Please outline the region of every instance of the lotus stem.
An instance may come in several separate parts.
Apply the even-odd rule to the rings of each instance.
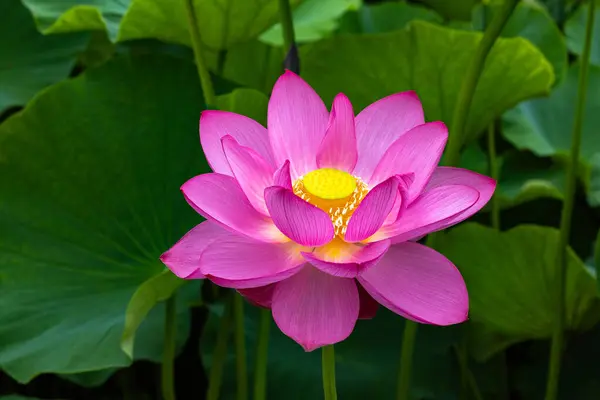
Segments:
[[[284,48],[286,55],[290,50],[295,44],[295,34],[294,30],[292,14],[290,5],[288,0],[279,0],[279,7],[280,19],[282,28],[284,44]]]
[[[335,375],[335,353],[333,345],[329,345],[322,348],[322,375],[323,379],[324,399],[327,400],[337,400],[336,380]]]
[[[174,373],[174,364],[176,345],[176,298],[174,294],[166,300],[165,319],[165,324],[164,347],[163,358],[161,366],[161,384],[163,399],[166,400],[175,400]]]
[[[221,318],[218,330],[216,342],[212,358],[211,366],[208,385],[207,400],[219,400],[220,392],[224,367],[227,356],[228,341],[233,318],[233,299],[231,298],[226,302],[224,313]]]
[[[488,128],[487,142],[488,146],[489,170],[490,177],[496,181],[499,179],[499,168],[496,150],[495,135],[495,124],[493,121]],[[491,224],[494,229],[500,230],[500,209],[497,195],[493,195],[491,199]]]
[[[550,353],[550,360],[545,400],[553,400],[557,399],[563,346],[563,339],[566,326],[565,303],[568,242],[570,233],[572,213],[573,209],[582,133],[582,129],[587,89],[587,84],[595,10],[595,0],[590,0],[589,5],[584,48],[581,58],[581,62],[578,89],[578,93],[572,133],[572,140],[570,152],[570,161],[567,168],[566,187],[561,217],[558,252],[556,270],[556,318]]]
[[[244,300],[240,294],[233,293],[234,298],[233,303],[235,326],[234,336],[235,338],[236,366],[237,392],[236,400],[246,400],[248,397],[248,386],[246,360],[245,336],[244,321]]]
[[[269,309],[260,309],[260,322],[258,334],[257,355],[255,369],[254,394],[254,400],[266,400],[266,392],[267,370],[268,360],[269,338],[271,322],[271,313]]]

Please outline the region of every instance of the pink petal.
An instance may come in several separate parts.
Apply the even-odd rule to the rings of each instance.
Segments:
[[[304,261],[301,255],[299,246],[291,242],[279,244],[261,242],[239,235],[231,234],[210,244],[202,253],[200,259],[200,269],[203,274],[217,284],[221,286],[237,288],[249,288],[263,286],[285,279],[297,272]]]
[[[254,305],[261,307],[271,309],[272,298],[276,284],[270,284],[268,285],[254,288],[240,289],[238,291],[241,295],[245,297],[248,301]]]
[[[324,137],[317,154],[317,164],[319,168],[332,168],[342,170],[351,173],[356,165],[357,159],[357,144],[355,132],[354,114],[352,106],[349,100],[345,95],[340,93],[334,99],[327,131]]]
[[[398,194],[399,180],[394,175],[372,189],[366,196],[354,213],[350,218],[344,238],[348,242],[359,242],[373,235],[383,224],[385,220],[392,210]]]
[[[313,266],[326,273],[335,276],[346,278],[354,278],[365,270],[375,265],[385,254],[389,248],[391,243],[388,239],[363,246],[347,243],[344,244],[345,248],[340,251],[331,252],[323,251],[322,249],[331,245],[327,245],[312,252],[302,252],[303,257]]]
[[[230,230],[266,242],[283,242],[288,240],[275,226],[271,219],[261,214],[251,205],[236,180],[232,177],[216,173],[210,173],[197,176],[187,181],[181,188],[186,199],[191,206],[204,217],[218,222]]]
[[[359,294],[360,306],[359,314],[358,319],[370,319],[374,318],[379,307],[379,303],[369,295],[363,287],[359,284],[357,286]]]
[[[328,122],[328,112],[323,102],[318,95],[307,83],[294,73],[287,71],[278,79],[275,85],[268,106],[268,131],[272,148],[278,166],[286,160],[290,160],[292,176],[294,179],[308,172],[317,168],[316,155],[326,131]]]
[[[272,309],[274,320],[282,332],[297,342],[307,351],[311,351],[322,346],[333,344],[346,339],[351,333],[357,320],[359,312],[359,297],[355,280],[333,277],[307,265],[299,273],[277,284],[272,298]]]
[[[409,91],[388,96],[370,105],[358,114],[356,118],[356,133],[358,153],[358,161],[353,174],[360,177],[364,180],[370,178],[377,165],[391,144],[404,134],[416,126],[424,123],[424,116],[421,104],[415,92]]]
[[[446,126],[441,122],[432,122],[415,127],[395,141],[386,152],[368,182],[371,185],[375,185],[395,174],[401,174],[414,173],[415,177],[409,189],[407,201],[409,205],[415,198],[419,196],[439,162],[448,138],[448,132]]]
[[[477,202],[480,193],[471,187],[460,185],[450,185],[435,188],[424,193],[405,209],[400,218],[394,223],[383,227],[367,240],[370,242],[392,237],[392,243],[398,243],[413,239],[444,228],[448,219],[466,210]]]
[[[430,180],[425,189],[426,192],[442,186],[453,185],[463,185],[471,187],[479,192],[479,197],[476,203],[463,212],[458,214],[446,220],[439,229],[443,229],[456,224],[468,218],[476,213],[486,205],[493,195],[496,187],[496,181],[488,177],[465,169],[450,167],[437,167],[432,175]]]
[[[467,319],[468,309],[468,295],[464,281],[460,273],[452,263],[442,255],[431,249],[417,243],[408,242],[392,246],[384,258],[375,266],[359,276],[358,280],[372,297],[387,308],[404,317],[418,322],[437,325],[448,325],[460,323]]]
[[[280,186],[286,189],[292,190],[292,185],[290,171],[290,163],[287,159],[282,166],[275,172],[273,181],[275,186]]]
[[[207,110],[202,112],[200,119],[200,141],[207,160],[214,172],[223,174],[233,176],[232,172],[225,156],[221,142],[222,138],[227,135],[233,136],[240,145],[251,148],[259,154],[269,165],[275,165],[272,153],[267,130],[257,122],[245,116],[225,111]]]
[[[205,221],[195,227],[188,232],[174,245],[167,251],[161,255],[160,259],[175,275],[181,278],[188,278],[192,274],[199,270],[201,253],[213,242],[231,234],[231,233],[224,229],[219,224],[209,221]],[[194,278],[201,279],[205,277],[200,273]]]
[[[407,198],[408,194],[408,189],[414,180],[414,173],[409,174],[401,175],[395,175],[399,180],[399,189],[392,209],[384,221],[383,226],[385,226],[394,223],[401,215],[403,211],[407,206],[407,202],[402,199]]]
[[[256,152],[250,148],[241,146],[232,136],[228,135],[222,138],[223,149],[232,171],[235,178],[248,199],[254,208],[263,214],[268,216],[268,211],[265,204],[264,195],[265,188],[271,186],[273,182],[274,167],[270,165]]]
[[[334,229],[332,221],[328,214],[298,197],[290,190],[278,186],[275,186],[265,189],[265,198],[267,206],[274,223],[281,232],[293,241],[302,245],[311,247],[324,245],[333,239],[334,235]]]

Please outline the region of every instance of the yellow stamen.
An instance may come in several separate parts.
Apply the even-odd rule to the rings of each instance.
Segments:
[[[303,177],[298,178],[294,183],[293,187],[294,193],[298,196],[329,214],[334,226],[336,236],[343,238],[347,228],[348,221],[360,203],[368,192],[368,187],[360,178],[354,177],[346,172],[328,168],[324,168],[309,172]]]

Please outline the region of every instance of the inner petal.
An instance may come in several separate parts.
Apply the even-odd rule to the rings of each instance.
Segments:
[[[361,179],[341,170],[328,168],[314,170],[299,178],[293,183],[293,191],[299,197],[329,214],[334,226],[336,236],[343,238],[346,231],[349,219],[368,192],[368,186]]]

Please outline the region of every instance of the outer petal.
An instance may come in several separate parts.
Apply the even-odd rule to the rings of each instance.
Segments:
[[[359,294],[360,306],[359,316],[358,319],[370,319],[374,318],[379,307],[379,303],[369,295],[363,287],[359,284],[357,286]]]
[[[286,278],[297,272],[304,261],[301,256],[299,246],[289,242],[284,244],[277,244],[260,242],[240,235],[230,234],[215,241],[205,249],[200,258],[200,270],[205,276],[221,286],[239,288],[248,288],[264,286]]]
[[[331,275],[346,278],[354,278],[363,271],[375,265],[385,254],[389,248],[391,243],[389,240],[385,240],[369,244],[364,246],[348,243],[336,239],[327,245],[316,249],[313,253],[305,252],[302,253],[303,257],[315,267],[322,271]]]
[[[370,191],[350,218],[344,238],[348,242],[359,242],[373,235],[383,224],[385,220],[392,210],[397,197],[399,184],[398,178],[393,176],[378,185]]]
[[[448,132],[446,126],[441,122],[432,122],[415,127],[395,141],[386,152],[376,168],[368,183],[371,185],[375,185],[395,174],[401,174],[414,173],[414,179],[408,191],[408,205],[419,196],[439,162],[448,138]]]
[[[354,114],[351,102],[345,95],[340,93],[334,99],[327,131],[324,137],[317,154],[317,164],[319,168],[334,168],[348,172],[352,172],[356,164],[358,155],[357,150],[357,144],[355,132]]]
[[[268,216],[268,211],[265,204],[264,195],[264,189],[273,184],[273,175],[275,171],[274,167],[266,162],[259,154],[250,148],[241,146],[233,137],[228,135],[222,138],[223,149],[234,176],[249,201],[255,209],[263,214]]]
[[[356,118],[356,131],[358,154],[358,161],[353,173],[365,180],[371,176],[375,168],[391,144],[404,134],[416,126],[424,123],[424,116],[421,104],[415,92],[409,91],[388,96],[370,105],[358,114]]]
[[[359,297],[355,280],[333,277],[307,265],[296,275],[277,284],[273,295],[272,304],[273,318],[282,332],[297,342],[307,351],[311,351],[319,347],[339,342],[347,338],[353,330],[359,314]]]
[[[288,240],[275,226],[270,218],[262,215],[253,208],[237,182],[233,177],[215,173],[196,176],[187,181],[181,188],[188,203],[198,212],[206,218],[216,221],[232,231],[266,242],[283,242]]]
[[[392,243],[400,243],[442,229],[446,226],[446,220],[466,210],[477,202],[479,195],[478,191],[467,186],[457,185],[450,185],[433,189],[425,193],[416,200],[404,211],[399,219],[394,223],[383,227],[367,240],[370,242],[392,237]]]
[[[181,278],[187,278],[196,272],[199,272],[201,254],[209,245],[223,237],[232,234],[218,224],[210,221],[205,221],[195,227],[187,233],[172,247],[167,251],[161,255],[160,259],[175,275]],[[196,279],[201,279],[205,277],[200,273],[195,276]]]
[[[275,165],[272,153],[267,130],[257,122],[245,116],[225,111],[208,110],[202,112],[200,119],[200,139],[202,147],[208,162],[214,172],[232,176],[234,175],[230,168],[222,148],[221,140],[224,136],[229,135],[233,137],[241,145],[255,150],[269,165]]]
[[[287,159],[282,166],[275,172],[273,180],[275,186],[280,186],[286,189],[292,190],[292,185],[290,171],[290,163]]]
[[[270,309],[271,308],[272,298],[276,284],[270,284],[268,285],[254,288],[240,289],[238,291],[241,295],[245,297],[248,301],[257,306]]]
[[[299,76],[287,70],[278,80],[275,85],[268,106],[268,131],[273,152],[277,165],[281,165],[285,160],[289,160],[291,164],[291,171],[293,179],[317,168],[316,155],[326,131],[328,122],[328,112],[323,102],[315,91],[304,81]]]
[[[452,263],[442,255],[431,249],[418,243],[406,242],[392,247],[385,256],[378,264],[361,275],[358,279],[369,294],[381,304],[400,315],[417,322],[438,325],[448,325],[460,323],[467,319],[468,309],[468,295],[464,281],[460,273]]]
[[[475,204],[463,212],[445,221],[439,230],[456,224],[468,218],[477,212],[486,205],[493,195],[496,185],[496,181],[488,177],[465,169],[449,167],[438,167],[434,172],[428,184],[425,189],[426,192],[442,186],[451,185],[465,185],[477,190],[479,193],[479,198]]]
[[[295,242],[302,245],[311,247],[324,245],[333,239],[335,233],[332,221],[328,214],[298,197],[290,190],[277,186],[273,186],[265,190],[265,198],[267,206],[274,223],[280,231]]]

